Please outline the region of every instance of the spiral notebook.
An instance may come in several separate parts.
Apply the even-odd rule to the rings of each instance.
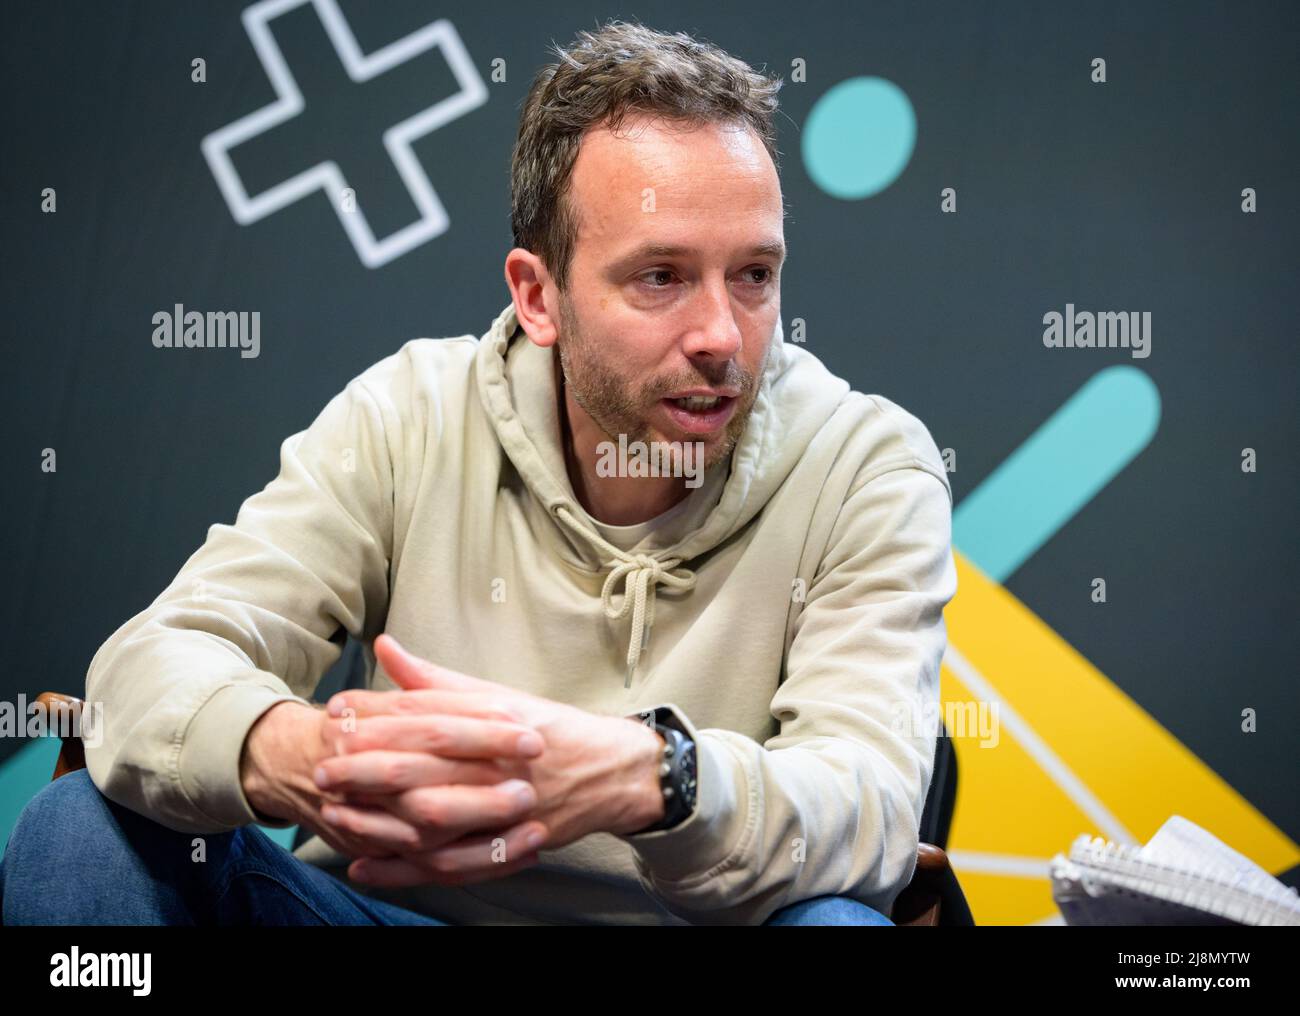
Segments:
[[[1068,857],[1058,853],[1050,863],[1053,896],[1068,925],[1300,925],[1300,894],[1202,828],[1180,816],[1172,816],[1145,846],[1127,846],[1082,834],[1071,846]]]

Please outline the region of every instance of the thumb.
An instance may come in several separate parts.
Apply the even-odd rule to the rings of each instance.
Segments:
[[[374,642],[374,649],[377,660],[396,684],[404,690],[442,689],[449,690],[475,690],[473,686],[477,684],[473,679],[423,659],[409,652],[390,635],[385,633],[377,637]]]

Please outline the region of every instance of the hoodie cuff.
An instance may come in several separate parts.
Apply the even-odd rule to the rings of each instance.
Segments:
[[[307,699],[263,685],[236,683],[221,687],[193,714],[181,737],[181,746],[174,775],[184,795],[197,810],[227,831],[250,824],[257,824],[273,828],[289,828],[295,822],[270,818],[255,812],[242,790],[240,767],[243,746],[251,726],[269,709],[280,702],[295,701],[311,706]]]
[[[694,809],[681,823],[669,829],[619,836],[634,849],[636,865],[650,882],[679,883],[709,876],[731,855],[742,838],[750,816],[748,782],[740,761],[721,740],[699,732],[676,706],[665,704],[695,744],[697,765],[697,797]],[[641,719],[643,712],[631,714],[630,719]]]

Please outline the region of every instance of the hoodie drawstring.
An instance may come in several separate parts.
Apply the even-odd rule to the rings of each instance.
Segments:
[[[632,625],[627,657],[625,688],[630,687],[632,675],[644,649],[648,647],[656,599],[656,588],[659,583],[684,591],[692,589],[696,582],[696,575],[687,568],[679,568],[680,558],[657,559],[647,554],[630,554],[612,545],[597,534],[585,529],[563,505],[556,505],[555,514],[578,534],[611,556],[602,566],[611,569],[602,589],[602,603],[605,614],[610,620],[619,620],[632,610]],[[612,600],[619,579],[624,579],[624,594],[621,606],[615,609]]]

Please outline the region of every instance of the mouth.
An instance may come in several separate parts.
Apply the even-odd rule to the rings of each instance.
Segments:
[[[662,399],[661,404],[669,417],[678,428],[690,434],[701,435],[713,433],[726,425],[735,409],[737,401],[735,396],[708,394],[692,394],[680,397]]]

